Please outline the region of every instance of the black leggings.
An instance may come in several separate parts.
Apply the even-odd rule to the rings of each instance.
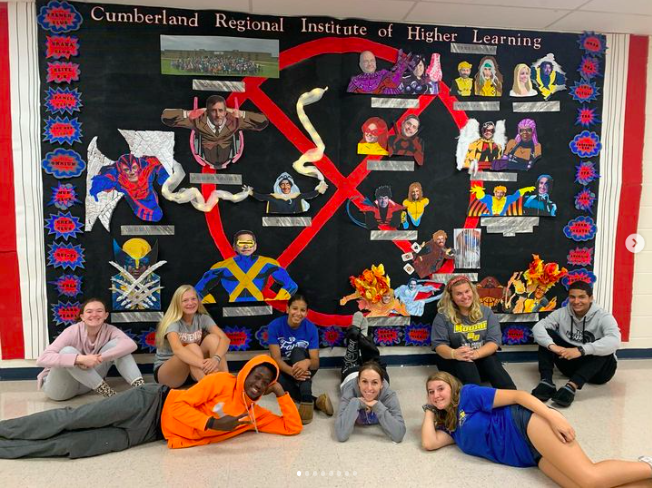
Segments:
[[[279,382],[285,391],[289,393],[293,400],[304,403],[314,401],[315,399],[312,394],[312,380],[319,369],[310,369],[311,376],[308,380],[302,381],[296,380],[292,375],[282,372],[279,374]],[[285,361],[291,366],[300,361],[310,358],[308,349],[299,347],[295,347],[291,352],[289,361]]]
[[[377,347],[372,341],[361,333],[356,339],[349,338],[347,344],[347,348],[345,353],[344,360],[341,370],[341,381],[354,372],[358,372],[363,363],[370,361],[374,361],[378,363],[383,373],[383,378],[389,383],[389,378],[385,364],[381,363],[380,358],[380,353]]]
[[[495,354],[470,362],[445,359],[438,355],[435,356],[435,362],[439,370],[447,372],[458,378],[464,384],[480,384],[484,381],[490,382],[493,387],[499,389],[509,389],[513,390],[517,389],[513,381]]]

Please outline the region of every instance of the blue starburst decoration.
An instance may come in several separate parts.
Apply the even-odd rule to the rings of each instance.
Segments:
[[[82,133],[81,128],[81,124],[77,118],[60,117],[58,116],[54,118],[49,117],[46,122],[44,132],[44,141],[54,144],[62,144],[66,143],[70,145],[81,142]]]
[[[82,234],[82,224],[78,217],[74,216],[69,212],[59,212],[56,214],[51,214],[49,218],[46,221],[46,228],[48,231],[48,235],[54,234],[56,239],[62,239],[66,240],[77,237],[77,234]]]

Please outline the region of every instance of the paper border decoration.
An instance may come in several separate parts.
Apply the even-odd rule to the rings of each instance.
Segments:
[[[66,59],[70,59],[70,57],[79,55],[79,38],[72,36],[64,36],[55,35],[51,36],[46,36],[46,58],[59,59],[63,58]]]
[[[77,118],[61,117],[57,116],[53,118],[49,117],[46,121],[43,135],[44,141],[54,144],[62,144],[66,143],[70,145],[83,142],[81,139],[82,135],[81,124]]]
[[[157,348],[156,343],[156,327],[150,327],[150,328],[141,332],[138,336],[137,342],[142,350],[151,353],[155,352]]]
[[[574,266],[589,266],[592,264],[593,254],[594,248],[585,247],[581,248],[577,247],[570,250],[567,256],[567,261],[569,265]]]
[[[600,178],[600,174],[597,171],[596,167],[594,163],[590,161],[584,161],[577,165],[576,168],[575,182],[585,186],[589,184],[599,178]]]
[[[586,80],[590,80],[598,76],[603,76],[600,66],[600,61],[595,57],[586,55],[588,56],[583,56],[579,67],[578,71],[582,79]]]
[[[78,268],[84,268],[84,252],[81,245],[75,245],[71,243],[63,243],[55,242],[48,245],[49,249],[48,254],[48,266],[54,266],[54,268],[58,268],[74,270]]]
[[[257,330],[255,333],[255,337],[258,342],[262,347],[267,348],[268,348],[269,344],[269,341],[268,326],[266,325]]]
[[[586,216],[580,216],[568,222],[568,223],[564,228],[564,233],[567,238],[577,241],[587,241],[594,238],[597,230],[595,223],[592,217]]]
[[[344,337],[345,333],[343,327],[333,326],[329,326],[325,327],[319,327],[320,345],[331,348],[338,346],[343,346]]]
[[[77,234],[82,234],[82,223],[78,217],[74,216],[69,212],[59,212],[56,214],[50,214],[49,218],[47,219],[45,228],[48,230],[48,235],[54,235],[56,239],[61,239],[65,240],[77,238]]]
[[[48,63],[47,70],[47,76],[46,81],[49,83],[71,83],[75,81],[79,81],[80,73],[81,75],[80,65],[72,62],[56,62]]]
[[[77,88],[73,89],[56,87],[57,88],[48,87],[48,91],[45,100],[45,107],[48,112],[61,114],[66,113],[71,115],[75,112],[80,112],[82,107],[81,98],[81,94]]]
[[[45,172],[52,175],[56,178],[60,179],[65,178],[79,177],[86,168],[86,163],[76,151],[69,149],[57,148],[54,151],[47,153],[42,162],[42,167]]]
[[[585,130],[578,134],[577,134],[569,144],[571,152],[583,158],[590,158],[598,155],[602,148],[599,135],[592,131]]]
[[[52,196],[47,205],[52,207],[52,205],[61,210],[67,210],[75,204],[82,203],[77,197],[77,193],[73,184],[58,182],[57,186],[52,188]]]
[[[51,284],[55,286],[59,295],[62,295],[68,297],[73,298],[82,293],[81,286],[82,288],[82,276],[66,274],[59,277],[55,281],[49,282]]]
[[[375,343],[381,346],[399,345],[402,339],[403,327],[377,327],[373,329],[373,335]]]
[[[224,327],[223,329],[224,333],[228,336],[230,340],[229,351],[244,351],[249,350],[251,340],[252,336],[250,330],[244,327],[239,327],[236,326],[232,327]]]
[[[417,347],[422,346],[431,346],[431,326],[427,324],[414,324],[406,327],[404,340],[406,346],[413,346]]]
[[[592,108],[586,105],[582,105],[582,106],[578,108],[577,118],[575,124],[575,125],[579,125],[587,129],[594,125],[601,123],[600,117],[597,113],[597,108]]]
[[[570,92],[572,99],[578,102],[587,102],[596,101],[600,94],[600,90],[594,82],[590,81],[581,80],[576,82],[570,88]]]
[[[62,302],[60,301],[56,304],[51,305],[53,315],[53,319],[56,325],[70,325],[78,321],[81,310],[81,306],[80,302]]]
[[[67,2],[60,2],[56,0],[52,0],[46,5],[42,6],[37,17],[37,21],[40,27],[48,31],[56,34],[69,32],[77,30],[81,26],[83,19],[79,11]]]
[[[587,53],[598,57],[602,57],[606,50],[606,36],[602,34],[598,34],[592,31],[588,31],[581,34],[578,43],[581,49]]]
[[[591,285],[596,282],[596,277],[593,272],[585,268],[580,268],[568,272],[568,273],[561,281],[562,285],[568,290],[569,286],[573,283],[579,281],[583,281]]]
[[[521,345],[533,343],[533,336],[531,328],[525,325],[512,325],[505,327],[502,332],[502,343],[505,345]]]
[[[595,202],[596,196],[590,189],[585,188],[576,194],[574,199],[575,203],[575,208],[578,210],[588,212],[593,214],[593,206]]]

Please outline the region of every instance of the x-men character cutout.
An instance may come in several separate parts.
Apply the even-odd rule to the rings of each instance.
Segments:
[[[553,53],[548,53],[545,57],[541,58],[532,64],[531,76],[535,85],[543,97],[547,99],[556,92],[566,90],[566,83],[565,73],[560,66],[555,60]]]
[[[354,217],[351,213],[350,202],[356,198],[352,199],[347,202],[347,212],[352,221],[357,225],[367,229],[396,230],[401,224],[401,214],[407,208],[398,204],[392,200],[392,190],[390,186],[385,185],[377,188],[375,192],[376,200],[372,201],[368,198],[358,205],[359,210],[365,214],[365,223],[361,222]]]
[[[504,288],[496,278],[492,276],[488,276],[477,284],[477,291],[482,305],[486,306],[496,311],[502,303],[503,299],[503,290]]]
[[[340,299],[340,305],[343,306],[351,300],[357,300],[358,308],[363,311],[369,311],[367,317],[383,317],[394,315],[409,316],[406,306],[395,297],[394,292],[390,286],[390,277],[385,275],[384,264],[377,265],[379,266],[372,265],[371,269],[366,269],[358,276],[350,276],[349,281],[355,292]]]
[[[505,130],[505,120],[500,120],[496,123],[489,121],[483,123],[481,129],[476,119],[469,119],[466,125],[461,129],[456,151],[457,169],[484,170],[491,169],[491,164],[502,156],[506,141]]]
[[[486,194],[484,188],[478,185],[473,185],[470,191],[475,198],[471,200],[468,211],[468,216],[474,217],[481,216],[518,216],[523,215],[522,205],[520,204],[520,199],[526,194],[535,190],[535,186],[524,187],[515,191],[512,195],[507,195],[507,188],[501,184],[493,188],[493,196]]]
[[[362,137],[357,147],[358,154],[373,155],[388,155],[388,128],[385,121],[378,117],[371,117],[364,122],[361,128],[362,133]]]
[[[426,278],[435,273],[440,269],[446,260],[455,258],[454,249],[446,247],[447,234],[444,230],[439,230],[432,234],[432,239],[421,244],[418,252],[412,263],[415,270],[420,278]]]
[[[436,95],[439,93],[439,83],[442,78],[442,72],[440,62],[440,55],[434,52],[431,56],[430,64],[426,66],[427,60],[426,56],[419,55],[413,55],[409,64],[408,69],[403,76],[399,88],[401,93],[409,95],[421,95],[425,94]]]
[[[347,91],[351,93],[376,94],[399,94],[401,81],[411,59],[411,55],[406,55],[400,50],[398,54],[397,62],[391,70],[377,70],[376,57],[371,51],[364,51],[360,54],[359,63],[362,73],[351,78]]]
[[[503,305],[504,310],[509,313],[530,313],[550,311],[556,308],[556,296],[549,300],[544,296],[552,287],[568,273],[566,268],[560,268],[558,264],[553,262],[545,263],[538,255],[532,254],[533,260],[525,272],[515,272],[510,279],[504,290]]]
[[[162,287],[159,276],[153,272],[166,263],[166,261],[157,262],[158,245],[157,241],[152,248],[148,242],[141,238],[133,238],[126,241],[121,248],[114,239],[113,244],[115,261],[109,262],[119,273],[111,277],[112,307],[113,311],[134,310],[161,310],[160,296]]]
[[[401,285],[394,290],[394,296],[404,304],[410,316],[421,317],[424,312],[425,304],[441,299],[441,294],[434,294],[437,290],[434,286],[419,284],[427,281],[421,281],[411,276],[406,285]]]
[[[557,206],[550,198],[554,181],[552,177],[548,174],[544,174],[539,176],[536,182],[536,193],[526,198],[523,204],[523,215],[529,215],[556,217]]]
[[[474,81],[471,75],[472,66],[468,61],[463,61],[458,64],[458,71],[459,77],[454,80],[452,88],[453,95],[467,97],[471,95],[473,89]]]
[[[268,126],[268,120],[265,115],[249,111],[244,111],[237,108],[227,108],[225,99],[218,95],[211,95],[206,102],[206,108],[196,108],[192,110],[174,109],[165,109],[162,114],[161,119],[165,125],[176,128],[185,128],[193,131],[194,139],[193,151],[199,163],[215,169],[222,169],[239,158],[242,150],[243,140],[241,132],[246,130],[259,131]]]
[[[481,246],[481,230],[476,228],[465,228],[461,229],[454,229],[455,263],[456,268],[467,269],[475,269],[480,268]]]
[[[280,300],[287,300],[295,293],[298,287],[283,267],[274,259],[254,254],[257,248],[256,236],[252,231],[240,230],[233,237],[233,248],[237,255],[214,264],[203,276],[195,286],[197,292],[202,299],[202,303],[215,303],[216,299],[210,292],[219,284],[228,295],[228,302],[246,302]]]
[[[503,78],[498,68],[497,60],[491,56],[486,56],[480,61],[478,71],[475,77],[474,88],[475,95],[487,97],[498,97],[502,96],[503,84]]]
[[[411,223],[414,227],[419,227],[420,223],[425,211],[425,207],[430,203],[428,198],[424,197],[421,183],[417,182],[412,182],[409,187],[407,198],[403,200],[402,204],[406,209],[401,218],[404,229],[408,229]]]
[[[501,158],[493,161],[491,169],[500,171],[506,170],[529,171],[542,155],[542,148],[537,136],[536,123],[533,119],[522,119],[518,124],[516,137],[508,141],[503,154]]]
[[[123,194],[134,213],[139,219],[149,222],[159,222],[163,215],[154,186],[155,181],[161,186],[168,179],[169,174],[157,158],[150,156],[137,157],[132,154],[124,154],[115,163],[101,167],[97,175],[91,175],[91,185],[88,194],[98,202],[98,195],[102,192],[115,192]]]
[[[292,177],[289,173],[283,172],[277,178],[273,187],[273,193],[269,194],[263,194],[255,192],[253,188],[248,187],[249,195],[260,201],[267,202],[266,213],[271,214],[297,214],[306,212],[311,207],[307,200],[312,199],[325,192],[328,186],[324,181],[320,181],[313,191],[302,193]]]
[[[417,115],[411,114],[404,118],[400,124],[395,125],[395,134],[389,136],[389,156],[412,156],[417,164],[422,166],[424,162],[424,142],[422,138],[418,137],[418,133],[420,128],[420,120]]]
[[[510,91],[510,96],[515,97],[529,97],[534,96],[538,93],[533,87],[531,77],[531,70],[529,66],[523,63],[519,63],[514,67],[513,85]]]

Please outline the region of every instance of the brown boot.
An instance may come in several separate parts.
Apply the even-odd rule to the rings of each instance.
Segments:
[[[314,411],[314,407],[313,402],[301,402],[298,409],[299,414],[303,425],[309,424],[313,419]]]
[[[323,393],[316,399],[315,404],[315,408],[329,416],[332,416],[334,413],[334,409],[331,401],[327,393]]]
[[[112,396],[116,395],[116,391],[111,388],[106,382],[107,381],[102,381],[102,382],[98,387],[94,389],[95,392],[101,395],[106,398],[112,397]]]

